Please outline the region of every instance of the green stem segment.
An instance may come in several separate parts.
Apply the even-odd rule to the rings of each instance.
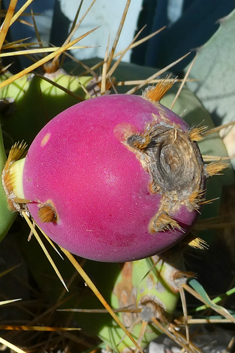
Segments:
[[[8,205],[6,195],[1,182],[0,185],[0,241],[4,238],[11,226],[16,216],[16,213],[12,213],[8,208]],[[1,127],[0,128],[0,171],[2,172],[3,169],[6,161],[6,157],[4,145],[2,136]]]

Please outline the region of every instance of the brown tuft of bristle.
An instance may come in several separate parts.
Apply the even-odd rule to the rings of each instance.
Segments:
[[[206,165],[205,168],[207,176],[208,177],[214,176],[215,175],[219,175],[220,171],[221,172],[229,166],[225,163],[221,162],[213,162],[211,163]]]
[[[159,102],[163,97],[169,90],[173,85],[175,81],[166,81],[166,79],[162,79],[157,85],[153,87],[147,88],[147,90],[143,93],[143,97],[151,101],[152,102]]]
[[[149,229],[150,233],[162,232],[173,229],[174,230],[175,229],[182,230],[182,229],[175,219],[173,219],[170,215],[165,212],[163,212],[158,215],[153,217],[151,221],[150,220]]]
[[[142,309],[139,315],[142,320],[146,322],[151,322],[151,318],[154,317],[158,319],[161,323],[166,324],[168,323],[165,310],[163,306],[164,304],[159,301],[160,302],[155,301],[152,296],[147,295],[143,295],[145,296],[142,296],[139,303],[139,307]]]
[[[188,243],[189,246],[196,249],[204,250],[208,249],[209,246],[207,242],[204,240],[198,237],[199,238],[196,238],[192,240]]]
[[[42,204],[39,204],[39,207],[38,216],[43,223],[47,223],[56,222],[58,221],[58,215],[55,207],[52,201],[50,200],[48,200],[48,201]]]
[[[9,168],[10,165],[16,161],[21,159],[25,157],[26,155],[26,151],[27,145],[23,140],[22,142],[18,142],[13,145],[10,150],[7,161],[6,160],[5,168]]]
[[[205,190],[194,190],[189,197],[189,202],[192,206],[194,210],[198,210],[199,209],[201,204],[205,201],[204,194],[205,196]]]
[[[59,60],[60,59],[56,58],[56,61],[54,57],[54,60],[49,61],[43,65],[43,71],[47,74],[52,74],[56,72],[58,69],[59,71],[60,65]]]
[[[175,273],[173,275],[173,279],[174,281],[178,279],[185,278],[189,278],[196,277],[195,273],[194,273],[190,271],[183,271],[177,270],[179,271],[175,271]]]
[[[207,127],[206,126],[202,126],[200,127],[196,127],[192,129],[189,133],[189,137],[191,141],[195,141],[197,142],[203,140],[204,138],[202,134],[207,130]]]
[[[191,232],[183,239],[182,244],[189,246],[193,248],[201,250],[205,250],[209,248],[209,246],[207,242],[199,237],[198,237],[192,232]],[[194,229],[195,231],[195,228]]]
[[[134,134],[136,135],[131,135],[131,136],[128,141],[130,146],[134,147],[135,149],[142,150],[144,149],[150,144],[151,140],[150,136],[147,134]]]

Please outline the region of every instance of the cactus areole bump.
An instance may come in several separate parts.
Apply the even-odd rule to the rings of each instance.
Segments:
[[[143,96],[113,95],[98,97],[75,105],[59,114],[44,127],[36,137],[29,149],[25,161],[21,159],[22,171],[22,187],[7,193],[14,205],[21,198],[27,199],[27,203],[19,208],[25,207],[38,225],[52,240],[73,253],[89,259],[107,262],[124,262],[143,258],[160,253],[178,242],[188,233],[197,217],[201,198],[204,194],[205,184],[205,169],[198,146],[194,138],[195,134],[181,118],[152,98],[150,88]]]

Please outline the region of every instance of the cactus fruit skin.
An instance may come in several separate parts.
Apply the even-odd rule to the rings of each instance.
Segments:
[[[126,134],[137,136],[146,129],[147,124],[154,124],[158,121],[157,125],[183,134],[189,131],[187,124],[171,111],[158,103],[155,105],[140,96],[113,95],[95,98],[76,105],[61,113],[44,127],[34,140],[27,154],[23,174],[23,183],[24,197],[29,200],[28,209],[38,225],[52,240],[73,253],[92,260],[112,262],[125,262],[150,256],[163,251],[172,246],[185,236],[198,216],[198,212],[182,199],[169,206],[169,199],[164,200],[164,194],[153,189],[159,186],[151,184],[150,174],[142,165],[131,145],[125,145]],[[204,188],[203,165],[200,171],[198,188]],[[174,161],[173,165],[182,180],[182,175]],[[165,221],[168,210],[170,215],[169,222]],[[44,217],[48,210],[50,218]],[[173,191],[174,197],[179,194]],[[170,121],[174,127],[169,126]]]

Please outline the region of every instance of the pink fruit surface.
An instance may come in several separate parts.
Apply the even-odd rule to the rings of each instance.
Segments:
[[[150,256],[159,253],[172,246],[185,236],[199,214],[183,200],[178,201],[169,209],[171,219],[177,221],[178,227],[168,225],[161,231],[151,231],[150,224],[162,206],[164,192],[150,189],[151,176],[141,160],[141,154],[126,143],[128,137],[133,135],[137,136],[154,124],[169,129],[169,122],[173,123],[175,133],[189,130],[188,125],[184,122],[174,113],[158,103],[154,105],[149,101],[139,96],[119,95],[112,95],[95,98],[75,105],[61,113],[46,125],[36,137],[29,149],[25,163],[23,177],[23,186],[25,198],[30,200],[28,208],[32,216],[41,229],[53,240],[61,246],[79,256],[94,260],[108,262],[121,262],[130,261]],[[55,216],[53,220],[42,221],[42,217],[38,214],[39,210],[47,206],[53,210]],[[167,169],[164,162],[166,173],[180,173],[176,164]],[[163,145],[161,160],[165,158]],[[173,156],[178,157],[177,151]]]

